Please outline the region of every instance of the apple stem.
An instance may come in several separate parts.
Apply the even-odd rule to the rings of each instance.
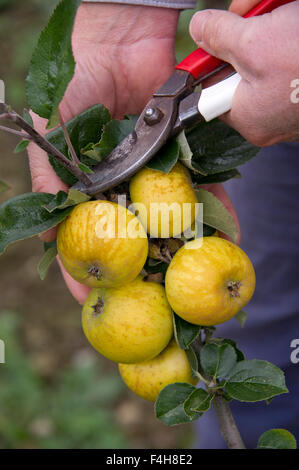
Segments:
[[[27,139],[33,142],[43,150],[54,158],[87,187],[92,183],[88,175],[79,168],[76,162],[70,160],[53,145],[45,137],[40,134],[27,122],[18,114],[5,103],[0,103],[0,120],[6,120],[12,122],[25,132],[19,134],[21,138]],[[1,126],[1,129],[13,133],[19,132],[12,129]]]
[[[244,449],[246,448],[239,431],[234,418],[231,411],[229,404],[224,398],[216,394],[212,402],[219,424],[221,433],[229,449]]]

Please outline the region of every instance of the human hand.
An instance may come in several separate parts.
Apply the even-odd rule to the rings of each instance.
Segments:
[[[110,111],[114,118],[119,118],[126,114],[136,114],[140,112],[154,91],[171,74],[175,62],[174,51],[174,41],[177,23],[178,12],[174,10],[149,7],[142,7],[102,4],[83,4],[79,9],[76,19],[72,39],[73,50],[76,62],[75,74],[60,105],[60,111],[65,122],[89,107],[97,103],[104,104]],[[47,155],[33,144],[29,148],[30,162],[34,191],[41,191],[56,192],[61,189],[66,189],[49,164]],[[34,116],[35,125],[41,133],[45,133],[46,120]]]
[[[299,64],[297,50],[299,35],[297,20],[299,9],[299,2],[294,2],[279,8],[268,14],[258,17],[247,19],[242,18],[233,13],[213,10],[208,10],[196,13],[190,24],[190,32],[197,45],[211,54],[232,64],[243,78],[235,94],[231,111],[222,116],[223,120],[233,127],[252,143],[259,146],[268,146],[278,142],[299,140],[299,106],[291,102],[291,82],[299,76]],[[240,11],[240,3],[235,0],[231,6]],[[254,7],[253,2],[246,2]]]
[[[178,10],[150,7],[109,4],[84,4],[78,9],[72,40],[73,51],[76,62],[75,74],[60,105],[60,112],[65,122],[94,104],[101,103],[109,109],[114,118],[120,118],[125,114],[139,114],[153,93],[171,74],[175,65],[174,45],[178,16]],[[67,188],[58,177],[49,163],[47,155],[34,144],[30,144],[29,149],[30,166],[34,191],[54,193]],[[77,283],[66,271],[58,260],[66,283],[74,297],[83,304],[90,288]],[[233,211],[230,201],[221,185],[210,185],[209,189]],[[33,114],[35,128],[42,134],[46,133],[46,121]],[[42,236],[47,241],[55,239],[57,230],[51,230]]]
[[[119,118],[126,114],[137,114],[142,110],[154,91],[171,73],[175,64],[174,43],[178,17],[178,11],[170,9],[106,4],[83,4],[78,10],[72,38],[73,51],[76,62],[75,74],[60,105],[60,110],[63,120],[67,121],[92,105],[100,103],[106,106],[114,118]],[[49,163],[46,153],[34,144],[28,147],[33,187],[33,191],[54,193],[67,188],[58,177]],[[73,280],[62,267],[63,276],[71,292],[80,303],[84,302],[89,289]],[[46,120],[33,115],[35,128],[42,134],[46,133]],[[43,235],[43,239],[48,241],[56,238],[56,230],[52,230]]]
[[[242,16],[246,14],[248,12],[258,4],[259,4],[261,0],[232,0],[229,10],[233,12]]]

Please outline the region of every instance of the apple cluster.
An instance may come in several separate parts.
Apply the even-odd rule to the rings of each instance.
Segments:
[[[196,385],[185,351],[178,346],[174,338],[173,311],[186,321],[198,325],[208,326],[221,323],[233,317],[251,298],[255,285],[254,270],[248,257],[238,246],[217,236],[195,238],[189,242],[184,239],[174,255],[170,257],[165,279],[154,282],[144,270],[145,261],[152,256],[149,250],[149,240],[159,240],[165,232],[170,238],[181,234],[195,222],[197,199],[188,170],[178,162],[168,174],[147,168],[143,169],[130,180],[130,198],[135,208],[141,207],[145,210],[132,212],[125,207],[108,200],[93,200],[77,205],[59,227],[57,241],[59,257],[72,278],[92,288],[83,307],[82,324],[86,337],[95,349],[107,358],[118,363],[121,376],[128,387],[141,397],[154,401],[165,386],[175,382],[186,382]],[[170,206],[175,203],[181,208],[188,203],[190,207],[188,224],[185,217],[177,220],[175,213],[159,219],[157,224],[152,223],[153,214],[151,204],[162,204]]]

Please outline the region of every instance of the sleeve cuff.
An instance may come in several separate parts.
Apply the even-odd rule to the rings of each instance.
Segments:
[[[107,0],[83,0],[83,2],[90,3],[114,3],[131,5],[150,6],[166,8],[178,9],[182,10],[187,9],[194,9],[196,6],[196,0],[192,1],[193,0]]]

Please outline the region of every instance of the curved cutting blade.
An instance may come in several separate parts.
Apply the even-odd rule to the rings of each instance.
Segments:
[[[93,184],[87,187],[80,182],[74,185],[74,188],[90,195],[95,195],[111,188],[119,184],[133,175],[146,164],[163,145],[167,140],[172,130],[173,122],[176,117],[176,104],[172,97],[154,97],[148,104],[140,116],[136,124],[134,131],[125,138],[94,170],[94,174],[89,176]],[[150,126],[144,120],[144,114],[149,107],[158,108],[163,114],[161,121],[154,125]]]

